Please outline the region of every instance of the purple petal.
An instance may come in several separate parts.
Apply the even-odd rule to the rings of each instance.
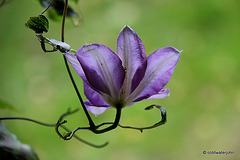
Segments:
[[[106,103],[102,95],[97,92],[91,87],[88,84],[88,82],[84,73],[82,69],[80,64],[77,59],[76,56],[73,55],[68,53],[65,53],[65,55],[67,59],[83,80],[84,82],[84,93],[87,98],[89,101],[84,102],[87,109],[93,113],[93,114],[98,115],[102,113],[106,110],[111,107],[108,103]],[[97,106],[99,107],[94,107]]]
[[[107,110],[108,109],[112,107],[96,107],[92,105],[89,101],[85,101],[84,103],[87,109],[88,110],[96,116],[101,114]]]
[[[65,53],[65,56],[69,62],[70,62],[72,66],[79,75],[83,80],[85,83],[89,83],[88,82],[86,78],[85,74],[82,69],[82,68],[76,56],[73,55],[69,53]]]
[[[103,92],[102,95],[96,91],[95,92],[95,88],[91,86],[90,85],[86,77],[84,72],[83,71],[81,66],[77,59],[77,57],[71,54],[67,53],[65,55],[66,57],[73,67],[77,72],[83,80],[84,86],[84,92],[86,96],[89,100],[90,102],[96,106],[109,106],[105,101],[103,97],[103,96],[106,97],[108,96],[104,94]]]
[[[158,99],[163,99],[169,96],[170,95],[169,90],[167,87],[166,89],[162,89],[161,91],[156,94],[153,95],[147,98],[143,98],[134,100],[133,102],[127,104],[129,105],[125,106],[128,107],[139,101],[143,100]]]
[[[146,58],[145,49],[143,44],[137,33],[128,26],[125,26],[120,32],[117,41],[117,53],[122,61],[123,64],[122,64],[126,72],[126,75],[122,92],[127,96],[136,88],[144,76],[144,75],[146,68]]]
[[[169,96],[170,95],[169,90],[168,88],[164,89],[163,89],[159,92],[158,93],[151,96],[145,99],[145,100],[154,99],[163,99]],[[144,99],[138,99],[140,100],[137,99],[133,101],[136,102]],[[143,98],[142,96],[141,98]]]
[[[92,89],[92,87],[91,87],[85,83],[84,84],[84,93],[88,100],[90,101],[91,105],[97,106],[100,107],[110,107],[110,105],[105,101],[103,96],[99,93]],[[103,92],[102,94],[104,94]]]
[[[153,95],[159,93],[168,82],[170,79],[173,73],[180,56],[180,51],[172,47],[167,47],[157,50],[153,53],[147,58],[147,67],[144,78],[142,80],[139,85],[135,90],[130,96],[128,100],[128,104],[132,101],[140,101],[140,100],[148,98]]]
[[[101,91],[113,97],[119,97],[119,92],[122,85],[123,84],[124,76],[125,75],[121,60],[119,58],[112,50],[105,46],[100,44],[88,44],[90,45],[85,45],[78,50],[76,54],[79,61],[85,74],[87,79],[91,86],[92,86],[97,90]]]

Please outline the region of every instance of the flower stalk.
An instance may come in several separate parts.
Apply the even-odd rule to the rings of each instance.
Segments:
[[[71,71],[67,62],[67,60],[65,56],[66,55],[63,55],[64,63],[67,70],[69,76],[74,88],[80,102],[83,108],[85,114],[89,122],[89,125],[94,128],[95,126],[95,125],[84,104],[83,100],[79,91],[76,84],[71,72]],[[67,12],[68,4],[68,0],[65,0],[65,4],[64,9],[62,23],[62,27],[61,31],[62,29],[61,36],[61,41],[64,42],[65,38],[64,38],[65,22]]]

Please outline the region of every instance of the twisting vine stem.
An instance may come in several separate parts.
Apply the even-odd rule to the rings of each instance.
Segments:
[[[33,122],[44,126],[51,127],[53,127],[57,124],[50,124],[42,122],[28,118],[22,117],[0,117],[0,120],[21,120]]]
[[[22,117],[0,117],[0,121],[3,120],[22,120],[31,122],[39,124],[44,126],[51,127],[55,127],[59,124],[53,124],[53,123],[51,124],[38,121],[33,119]],[[107,142],[103,144],[99,145],[98,145],[91,143],[85,140],[84,140],[76,135],[74,135],[72,136],[81,142],[93,147],[97,148],[101,148],[106,146],[109,143]],[[78,109],[72,111],[68,109],[68,111],[67,112],[62,114],[59,119],[61,120],[65,117],[78,111]],[[62,125],[60,126],[58,126],[64,129],[65,131],[70,132],[71,132],[66,126]]]
[[[61,41],[64,42],[64,37],[65,25],[65,21],[68,7],[68,0],[65,0],[65,4],[64,9],[62,21],[62,28],[61,32],[62,30],[61,35]]]
[[[121,115],[121,108],[117,108],[117,110],[115,120],[113,123],[108,123],[108,124],[103,123],[97,126],[93,127],[92,126],[88,127],[78,127],[74,130],[73,131],[68,133],[64,135],[62,135],[59,131],[59,127],[60,127],[64,124],[68,122],[65,120],[62,121],[62,119],[58,121],[57,126],[56,124],[55,129],[57,133],[61,138],[65,140],[70,140],[73,136],[74,138],[75,133],[79,130],[89,130],[96,134],[101,134],[107,132],[116,128],[119,124],[120,119]],[[101,130],[97,130],[100,126],[107,125],[109,125],[110,124],[112,125]]]
[[[112,125],[106,128],[101,130],[96,130],[99,128],[97,127],[96,127],[87,110],[80,93],[75,82],[68,64],[67,61],[66,57],[63,55],[65,65],[70,78],[75,90],[78,97],[85,113],[89,122],[90,127],[88,127],[88,129],[97,134],[100,134],[111,130],[116,128],[118,125],[120,120],[121,114],[121,106],[117,106],[116,108],[118,108],[116,113],[116,117],[114,123],[113,121]],[[65,3],[63,15],[62,24],[61,40],[63,43],[65,39],[64,38],[65,19],[66,17],[68,5],[68,0],[65,0]],[[59,126],[61,126],[61,121],[58,121]],[[56,126],[56,130],[58,134],[60,134],[59,133],[57,129],[59,128],[57,127]],[[64,136],[59,136],[62,137]]]
[[[53,4],[54,0],[52,0],[49,4],[40,14],[44,14],[49,8],[52,4]]]
[[[131,129],[138,130],[141,132],[143,132],[143,130],[152,129],[162,125],[166,123],[167,122],[167,118],[166,111],[162,106],[160,106],[153,104],[155,105],[151,105],[145,108],[145,110],[150,110],[154,108],[154,107],[160,110],[161,112],[161,120],[153,125],[145,127],[138,127],[126,126],[119,124],[119,122],[121,114],[121,109],[117,109],[116,117],[114,122],[106,122],[99,125],[95,126],[95,128],[87,127],[78,127],[74,130],[73,131],[68,133],[64,135],[63,135],[60,133],[58,128],[60,127],[68,121],[58,121],[58,123],[55,128],[59,136],[65,140],[70,140],[73,136],[74,138],[75,133],[79,130],[90,130],[95,133],[98,134],[100,134],[111,130],[117,127],[118,126],[125,129]],[[112,125],[108,127],[101,130],[96,130],[99,128],[103,126],[106,125]]]
[[[118,125],[119,127],[127,129],[131,129],[140,130],[138,131],[143,132],[143,130],[145,130],[155,128],[166,123],[167,121],[167,117],[166,110],[161,106],[153,104],[154,105],[151,105],[145,108],[145,110],[150,110],[154,108],[152,107],[154,107],[160,110],[161,114],[161,120],[153,125],[145,127],[138,127],[126,126],[119,124]],[[104,125],[109,125],[114,123],[110,122],[106,122],[104,123],[103,123],[99,125],[95,126],[98,128]]]
[[[93,127],[95,126],[94,122],[92,121],[91,117],[88,112],[86,108],[80,93],[75,82],[70,69],[66,58],[63,54],[64,63],[65,65],[69,76],[74,88],[80,102],[83,108],[85,115],[86,115],[89,122],[89,125]],[[61,37],[61,41],[64,42],[64,35],[65,21],[67,12],[68,4],[68,0],[65,1],[64,13],[63,11],[62,27]]]

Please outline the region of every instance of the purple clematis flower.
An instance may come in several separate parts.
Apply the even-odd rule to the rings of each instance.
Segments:
[[[83,80],[84,86],[84,92],[89,101],[85,101],[86,108],[94,114],[97,115],[112,107],[124,107],[129,106],[136,102],[149,99],[161,99],[169,96],[169,89],[163,89],[170,79],[173,73],[180,56],[180,51],[172,47],[167,47],[159,49],[152,53],[150,56],[146,57],[144,45],[135,31],[128,26],[125,26],[120,32],[117,41],[117,53],[115,54],[111,49],[104,45],[100,44],[88,44],[83,46],[76,52],[76,56],[68,53],[64,54],[73,67]]]

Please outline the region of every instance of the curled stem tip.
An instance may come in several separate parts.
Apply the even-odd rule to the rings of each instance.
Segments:
[[[152,129],[162,125],[166,123],[167,121],[167,119],[166,110],[161,106],[153,104],[154,105],[151,105],[145,108],[145,110],[150,110],[154,108],[154,107],[158,108],[161,112],[161,120],[153,125],[145,127],[138,127],[126,126],[119,124],[117,125],[122,128],[132,129],[139,130],[142,134],[143,130],[150,129]],[[103,123],[99,125],[95,126],[98,128],[101,127],[105,125],[110,125],[114,123],[111,122],[107,122]]]
[[[154,107],[160,110],[161,112],[161,120],[153,125],[145,127],[140,127],[124,126],[119,124],[120,127],[122,128],[135,129],[141,131],[139,132],[143,132],[143,130],[152,129],[162,125],[166,123],[167,121],[167,119],[166,110],[161,106],[153,104],[154,105],[151,105],[145,108],[145,110],[150,110],[154,108]]]

